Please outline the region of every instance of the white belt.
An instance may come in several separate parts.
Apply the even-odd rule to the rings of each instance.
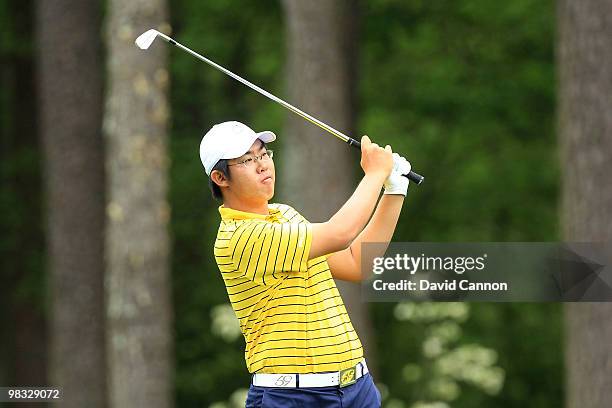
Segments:
[[[252,383],[254,386],[269,387],[304,388],[307,387],[315,387],[338,386],[342,387],[350,385],[354,383],[360,378],[369,372],[364,359],[356,365],[340,371],[323,373],[307,374],[277,374],[257,373],[253,375]]]

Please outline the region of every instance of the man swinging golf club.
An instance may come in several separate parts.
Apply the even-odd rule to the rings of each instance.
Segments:
[[[365,174],[349,200],[326,222],[312,224],[289,205],[268,203],[273,196],[276,177],[272,151],[267,146],[277,138],[271,131],[257,133],[244,124],[232,121],[215,125],[204,136],[200,145],[200,157],[208,177],[213,196],[224,203],[219,208],[221,220],[214,249],[215,257],[246,342],[245,357],[248,370],[253,375],[246,403],[246,407],[381,407],[381,397],[368,371],[361,343],[352,325],[334,281],[338,279],[357,282],[361,280],[361,242],[389,242],[394,232],[408,186],[409,180],[402,175],[410,172],[410,162],[392,151],[390,146],[380,147],[364,136],[361,140],[361,166]],[[384,193],[379,202],[380,190],[384,185]]]

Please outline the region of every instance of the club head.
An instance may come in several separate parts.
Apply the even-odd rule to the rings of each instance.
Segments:
[[[149,29],[149,30],[143,33],[135,40],[135,44],[141,49],[145,50],[148,49],[155,39],[160,33],[157,30],[153,29]]]

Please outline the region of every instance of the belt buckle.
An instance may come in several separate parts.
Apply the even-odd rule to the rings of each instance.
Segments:
[[[355,383],[357,379],[356,378],[356,366],[354,366],[340,371],[339,374],[339,385],[341,388]]]

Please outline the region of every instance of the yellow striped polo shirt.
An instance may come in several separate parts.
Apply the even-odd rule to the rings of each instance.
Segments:
[[[353,366],[363,358],[362,345],[353,327],[331,274],[327,261],[328,255],[308,260],[312,238],[312,225],[292,207],[284,204],[268,204],[269,215],[244,212],[221,206],[219,210],[221,219],[214,250],[215,258],[224,280],[231,304],[240,323],[241,330],[246,342],[245,353],[246,364],[250,373],[313,373],[337,371]]]

